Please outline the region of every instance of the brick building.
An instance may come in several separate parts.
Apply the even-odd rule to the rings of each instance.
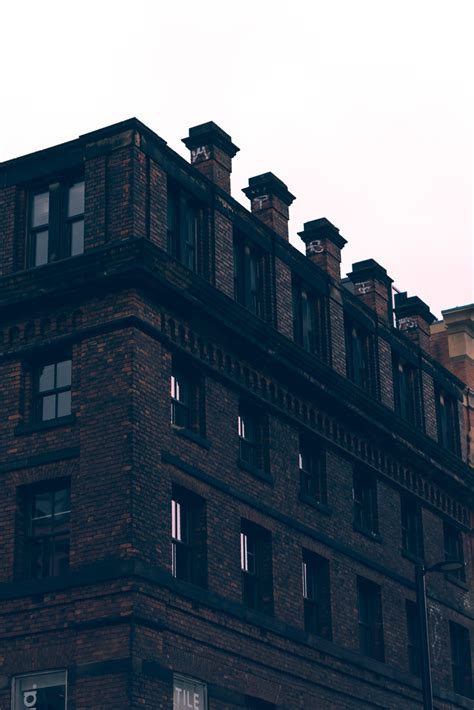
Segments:
[[[359,261],[342,281],[339,258],[346,239],[324,217],[304,224],[305,256],[288,243],[288,211],[294,197],[271,172],[250,179],[244,191],[252,204],[249,212],[230,196],[231,161],[238,149],[227,134],[211,122],[191,129],[185,143],[192,153],[190,165],[135,118],[0,165],[0,352],[2,417],[0,447],[0,709],[73,710],[142,708],[146,710],[285,710],[421,709],[420,654],[414,587],[415,564],[464,557],[465,571],[427,576],[435,705],[439,710],[473,708],[471,650],[473,621],[471,524],[474,486],[469,371],[473,361],[472,321],[464,314],[450,331],[449,315],[438,325],[422,300],[397,293],[393,318],[391,277],[375,260]],[[449,351],[453,333],[458,350]]]

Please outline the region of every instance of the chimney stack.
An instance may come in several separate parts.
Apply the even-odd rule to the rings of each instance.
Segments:
[[[189,128],[189,136],[181,140],[191,152],[191,164],[197,168],[202,174],[230,194],[230,177],[232,169],[232,159],[240,149],[231,142],[231,137],[212,121]]]
[[[251,200],[251,209],[252,213],[281,236],[288,241],[288,233],[289,207],[295,198],[288,190],[286,185],[272,173],[270,172],[250,178],[248,187],[242,189],[243,193]]]
[[[417,296],[407,297],[407,292],[395,293],[395,312],[398,329],[404,333],[413,342],[426,351],[430,353],[430,327],[436,317],[430,312],[428,305]]]
[[[304,223],[304,230],[298,233],[306,246],[306,254],[308,258],[320,267],[330,276],[339,282],[341,277],[340,271],[341,251],[347,241],[339,234],[339,230],[330,221],[325,218],[320,218]]]
[[[369,259],[352,264],[353,271],[347,275],[354,285],[354,293],[380,317],[392,324],[393,313],[392,300],[391,285],[393,281],[387,274],[386,270],[373,259]]]

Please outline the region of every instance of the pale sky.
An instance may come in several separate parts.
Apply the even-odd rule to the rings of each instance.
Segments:
[[[1,117],[0,161],[53,145],[135,115],[168,142],[170,147],[188,158],[182,139],[190,127],[213,119],[241,149],[233,162],[232,195],[246,206],[250,205],[241,190],[252,176],[272,170],[297,197],[290,210],[290,240],[301,249],[298,233],[305,222],[325,215],[348,241],[343,253],[343,273],[350,271],[353,262],[372,257],[387,269],[397,288],[424,299],[434,313],[474,301],[473,176],[473,50],[471,0],[314,0],[310,2],[198,0],[169,3],[147,0],[96,2],[17,1],[2,4],[0,16]]]

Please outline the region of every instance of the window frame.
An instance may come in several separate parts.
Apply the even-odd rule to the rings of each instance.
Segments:
[[[23,538],[21,567],[22,571],[22,578],[30,580],[45,579],[60,576],[68,572],[70,563],[71,521],[71,482],[69,478],[59,478],[46,480],[21,488],[21,504],[23,519],[22,539]],[[44,531],[34,534],[34,524],[39,518],[34,517],[36,500],[40,495],[51,495],[51,515],[41,516],[45,518],[51,518],[48,531]],[[64,520],[65,528],[57,524],[55,518],[55,502],[58,493],[66,493],[66,500],[69,504],[67,509],[58,514],[68,516]],[[67,559],[63,570],[56,571],[63,557],[57,554],[57,542],[67,541]],[[37,557],[43,558],[39,569],[41,573],[34,572],[33,565]],[[36,546],[39,550],[38,556],[33,553]],[[44,559],[49,560],[46,566]],[[47,573],[43,572],[47,565]]]
[[[302,549],[302,587],[304,614],[304,625],[305,631],[330,640],[332,639],[332,624],[329,561],[318,554],[306,549]]]
[[[82,250],[72,255],[72,224],[81,222],[85,224],[85,184],[84,175],[74,174],[59,180],[52,179],[29,190],[27,204],[27,217],[26,256],[25,261],[26,268],[36,268],[66,258],[83,254],[85,247],[84,243],[85,231],[83,226],[82,233]],[[32,225],[35,197],[43,194],[48,194],[48,222],[40,225]],[[83,211],[69,216],[69,201],[70,191],[75,185],[84,184],[84,202]],[[48,231],[47,254],[47,260],[37,264],[36,253],[36,241],[38,233]]]
[[[435,395],[438,442],[440,446],[454,454],[459,456],[461,452],[460,441],[460,428],[458,402],[456,398],[441,387],[435,384]]]
[[[422,513],[422,506],[416,499],[401,493],[400,498],[401,541],[401,546],[402,552],[419,560],[424,560],[424,543]]]
[[[202,266],[204,241],[205,207],[190,193],[183,188],[179,183],[168,177],[167,188],[167,225],[166,229],[167,237],[166,247],[168,254],[174,258],[195,274],[201,274],[203,270]]]
[[[328,321],[326,311],[326,300],[323,295],[319,293],[295,277],[293,277],[292,286],[293,340],[300,346],[323,361],[327,360],[327,335],[326,330]]]
[[[359,646],[360,652],[364,655],[384,663],[385,656],[384,651],[383,614],[381,592],[381,586],[365,578],[358,576],[357,583]]]
[[[204,499],[190,491],[179,486],[173,484],[171,498],[171,573],[174,578],[203,588],[207,588],[207,529],[206,506]]]
[[[379,539],[378,497],[377,492],[377,480],[376,476],[359,467],[355,467],[353,473],[353,528],[366,534],[373,538]]]
[[[421,381],[419,368],[404,358],[398,352],[392,351],[392,368],[394,388],[394,396],[395,412],[409,424],[421,429],[422,427],[422,402]]]
[[[359,322],[346,314],[344,316],[344,329],[346,360],[346,375],[348,379],[367,393],[372,396],[376,396],[376,380],[377,376],[374,334],[358,323]]]
[[[190,436],[200,443],[205,444],[205,400],[204,381],[201,375],[185,362],[173,360],[170,378],[170,423],[173,428]]]
[[[448,573],[447,576],[458,580],[465,584],[466,578],[463,532],[454,525],[443,520],[443,535],[444,553],[445,561],[458,561],[463,563],[463,567]]]
[[[32,380],[33,390],[33,416],[32,418],[35,423],[48,425],[68,419],[72,415],[73,373],[73,366],[72,355],[68,353],[61,353],[46,359],[34,367]],[[70,380],[69,384],[61,386],[56,386],[58,366],[64,363],[69,363],[70,376]],[[41,390],[41,377],[46,367],[54,367],[54,387]],[[58,416],[58,408],[59,396],[65,392],[70,392],[70,398],[69,411],[65,414]],[[55,417],[44,418],[44,400],[48,397],[54,397],[55,405]]]
[[[249,521],[242,519],[240,533],[240,561],[242,592],[242,603],[248,609],[269,615],[273,614],[273,585],[271,532]]]
[[[300,499],[327,508],[328,503],[327,488],[326,455],[326,451],[320,447],[316,441],[300,436],[298,458]],[[305,460],[309,461],[309,465],[305,464]]]
[[[36,691],[46,687],[64,687],[64,703],[63,710],[66,710],[68,705],[68,674],[67,669],[59,669],[55,670],[41,671],[16,675],[12,678],[11,699],[11,704],[12,710],[22,710],[26,707],[25,702],[25,690],[22,691],[20,686],[23,679],[31,678],[31,696]],[[55,675],[64,677],[64,682],[57,685],[41,685],[41,678],[50,677]],[[37,700],[35,700],[35,705],[30,707],[36,707]],[[23,693],[23,699],[19,696]],[[34,702],[32,697],[31,702]]]
[[[450,620],[449,622],[450,632],[451,663],[452,681],[454,691],[462,696],[470,698],[474,697],[473,688],[471,640],[470,636],[469,629]]]
[[[240,232],[234,230],[233,241],[233,269],[234,291],[234,300],[256,316],[264,320],[266,319],[265,294],[265,252]]]

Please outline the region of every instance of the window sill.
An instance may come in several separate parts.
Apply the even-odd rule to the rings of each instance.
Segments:
[[[444,575],[446,580],[451,583],[458,587],[464,591],[469,591],[469,585],[465,582],[454,575],[452,574],[447,573]]]
[[[269,483],[273,483],[272,477],[270,473],[259,468],[253,466],[240,458],[238,460],[238,466],[242,469],[250,473],[257,478]]]
[[[74,424],[76,418],[74,414],[73,414],[51,420],[24,424],[20,424],[15,428],[14,433],[17,436],[60,427]]]
[[[358,523],[353,523],[353,529],[371,540],[375,542],[381,543],[383,542],[382,538],[379,533],[377,533],[357,524]]]
[[[325,515],[332,515],[332,509],[327,505],[304,493],[299,492],[299,500],[309,505]]]
[[[182,437],[190,440],[207,450],[211,449],[211,444],[209,440],[192,430],[184,428],[177,427],[173,424],[172,427],[177,434]]]
[[[425,561],[424,558],[417,555],[403,548],[400,549],[401,556],[415,564],[422,565],[424,565]]]

